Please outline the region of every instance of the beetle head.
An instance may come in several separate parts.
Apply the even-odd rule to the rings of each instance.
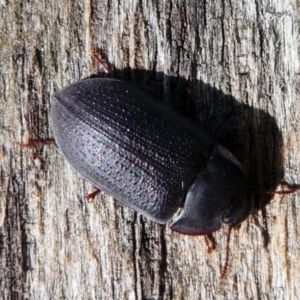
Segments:
[[[207,235],[221,228],[222,222],[226,223],[231,227],[237,226],[248,217],[251,212],[253,204],[253,196],[248,187],[246,175],[237,159],[226,149],[218,145],[216,145],[205,167],[196,178],[188,189],[184,205],[184,211],[175,222],[171,225],[171,229],[184,234],[195,235]]]

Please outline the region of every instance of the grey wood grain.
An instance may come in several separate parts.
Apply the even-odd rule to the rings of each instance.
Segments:
[[[279,182],[299,183],[300,137],[300,82],[300,5],[298,0],[256,1],[68,1],[15,1],[0,1],[0,171],[1,184],[0,227],[0,294],[2,299],[298,299],[300,292],[300,251],[299,192],[288,196],[265,196],[263,191],[283,188]],[[207,255],[203,237],[183,236],[173,232],[166,226],[157,225],[115,202],[106,195],[98,196],[91,204],[85,201],[84,195],[92,191],[92,187],[75,174],[53,147],[21,149],[16,142],[26,142],[29,138],[42,139],[53,137],[49,121],[49,109],[54,93],[66,85],[98,72],[100,68],[90,55],[91,50],[99,51],[114,65],[114,76],[142,84],[155,91],[161,99],[182,112],[193,116],[222,143],[236,154],[244,165],[256,194],[255,211],[232,236],[230,266],[226,279],[220,280],[221,271],[225,261],[226,227],[214,235],[217,242],[217,250]]]

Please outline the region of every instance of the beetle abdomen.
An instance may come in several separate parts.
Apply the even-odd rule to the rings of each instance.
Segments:
[[[156,100],[148,91],[136,85],[121,81],[109,79],[88,79],[73,84],[60,91],[55,97],[51,105],[51,117],[56,145],[75,170],[99,189],[109,194],[126,205],[158,222],[165,222],[175,213],[182,204],[187,191],[191,183],[205,166],[214,146],[214,141],[210,136],[200,129]]]

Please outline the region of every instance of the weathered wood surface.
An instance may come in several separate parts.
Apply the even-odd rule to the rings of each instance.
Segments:
[[[298,299],[300,292],[300,205],[299,192],[289,196],[257,197],[255,213],[232,236],[232,250],[229,273],[224,281],[219,278],[225,258],[226,228],[215,234],[218,249],[208,256],[203,238],[179,235],[136,214],[104,195],[87,204],[83,196],[94,189],[76,175],[52,146],[21,150],[16,142],[26,142],[28,138],[41,139],[52,137],[48,116],[51,99],[56,91],[68,84],[98,72],[98,65],[90,56],[91,50],[101,50],[115,67],[115,76],[148,85],[165,101],[184,113],[191,94],[195,104],[193,116],[238,156],[249,173],[251,184],[256,191],[276,188],[283,178],[290,183],[300,183],[300,104],[300,4],[298,0],[248,1],[80,1],[0,1],[0,113],[1,200],[0,213],[0,299]]]

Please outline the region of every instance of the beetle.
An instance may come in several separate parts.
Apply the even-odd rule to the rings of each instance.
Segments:
[[[232,153],[214,140],[212,136],[198,125],[167,107],[146,89],[135,84],[114,79],[94,78],[80,81],[64,88],[56,94],[51,104],[50,114],[55,143],[59,151],[76,171],[84,178],[100,190],[112,196],[118,201],[158,223],[166,223],[183,206],[183,213],[169,226],[173,231],[189,235],[208,235],[220,229],[223,223],[228,224],[229,228],[236,227],[248,217],[253,208],[253,195],[248,185],[247,177],[240,163]]]

